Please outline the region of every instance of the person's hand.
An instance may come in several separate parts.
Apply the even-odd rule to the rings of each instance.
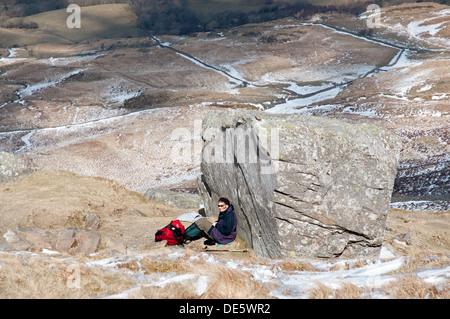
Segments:
[[[213,226],[215,227],[217,223],[218,222],[213,222],[212,225]]]

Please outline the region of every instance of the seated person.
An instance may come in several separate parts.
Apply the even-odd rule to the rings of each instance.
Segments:
[[[221,197],[218,201],[218,207],[220,212],[217,222],[212,223],[206,218],[201,218],[195,221],[196,226],[206,234],[208,238],[205,242],[206,245],[214,245],[216,242],[220,244],[227,244],[232,242],[236,237],[237,217],[233,207],[231,204],[229,199],[225,197]]]

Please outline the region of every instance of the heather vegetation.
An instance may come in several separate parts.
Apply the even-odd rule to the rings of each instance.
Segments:
[[[312,1],[293,1],[289,2],[268,0],[269,1],[230,1],[226,9],[221,6],[218,7],[214,6],[214,2],[207,4],[203,1],[187,0],[150,1],[140,0],[128,0],[130,8],[138,17],[138,26],[144,29],[150,29],[156,33],[185,34],[195,32],[210,31],[215,29],[228,28],[250,23],[259,23],[287,17],[291,17],[302,18],[311,16],[312,14],[330,12],[343,12],[357,14],[364,12],[369,4],[374,3],[382,5],[382,0],[372,1],[359,1],[337,5],[332,4],[328,5],[318,5],[310,3]],[[202,8],[204,5],[211,6],[209,10]]]
[[[345,1],[322,1],[300,0],[218,0],[214,1],[204,0],[158,0],[154,1],[140,0],[126,0],[130,8],[138,17],[138,26],[144,29],[149,29],[156,33],[185,34],[196,32],[212,31],[216,29],[229,28],[250,23],[259,23],[288,17],[307,18],[314,14],[331,12],[346,13],[357,15],[363,13],[370,4],[376,4],[380,6],[415,1],[395,0],[367,0]],[[437,0],[435,2],[445,3],[449,0]],[[415,2],[423,2],[421,0]]]
[[[376,4],[380,6],[412,2],[407,0],[371,0],[337,1],[284,0],[191,0],[62,0],[4,0],[0,5],[0,26],[10,28],[22,28],[33,29],[38,28],[37,22],[24,19],[10,21],[11,18],[28,16],[43,12],[65,8],[70,4],[76,4],[82,7],[87,6],[111,3],[127,3],[129,8],[138,18],[138,26],[145,30],[150,30],[158,34],[186,34],[194,32],[212,31],[216,29],[233,27],[249,23],[259,23],[287,17],[306,18],[314,14],[331,12],[348,13],[358,15],[365,11],[369,4]],[[435,0],[434,2],[445,4],[450,0]],[[417,0],[414,2],[422,2],[422,0]]]

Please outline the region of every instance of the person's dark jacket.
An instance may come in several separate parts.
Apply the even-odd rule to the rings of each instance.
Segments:
[[[233,241],[236,237],[237,218],[236,214],[232,205],[228,205],[230,206],[225,211],[220,213],[217,222],[215,226],[212,226],[208,232],[215,240],[217,242],[223,244],[227,244]]]

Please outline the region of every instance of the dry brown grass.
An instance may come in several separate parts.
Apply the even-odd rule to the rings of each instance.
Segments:
[[[310,265],[310,264],[295,260],[285,260],[287,261],[282,261],[278,263],[278,265],[282,270],[287,271],[317,271],[317,269],[316,269]]]
[[[435,285],[428,283],[421,279],[413,275],[409,275],[399,279],[384,286],[383,289],[384,294],[385,294],[392,298],[401,299],[450,299],[450,284],[448,280],[439,290]]]
[[[152,286],[144,285],[139,289],[130,294],[129,298],[138,298],[191,299],[195,298],[208,299],[213,299],[266,298],[269,290],[259,283],[252,279],[252,275],[242,271],[219,265],[214,265],[207,263],[201,258],[188,261],[186,258],[175,261],[164,259],[157,259],[150,257],[145,257],[137,264],[135,261],[121,266],[134,270],[140,269],[146,275],[153,275],[157,277],[161,275],[174,274],[178,275],[193,274],[193,279],[180,283],[170,283],[162,286]],[[207,288],[199,295],[196,287],[197,281],[200,276],[207,276]]]
[[[124,268],[134,271],[141,270],[146,275],[157,273],[169,273],[174,272],[178,274],[184,274],[193,271],[193,266],[184,261],[178,261],[176,262],[168,260],[153,260],[149,257],[144,257],[139,263],[134,259],[126,263],[119,265],[118,267],[123,269]]]
[[[251,279],[251,275],[241,271],[220,266],[214,269],[212,273],[210,287],[203,297],[208,298],[229,299],[236,298],[236,299],[243,298],[261,298],[267,295],[269,291],[259,283]]]
[[[309,297],[311,299],[363,299],[362,295],[365,290],[349,282],[342,282],[339,289],[333,289],[320,282],[317,282],[315,287],[310,290]]]
[[[114,267],[93,263],[96,259],[108,261],[109,256],[102,254],[91,256],[61,256],[53,257],[36,253],[0,253],[0,298],[49,299],[107,297],[116,298],[214,299],[245,299],[268,298],[269,292],[276,288],[276,283],[262,283],[255,280],[250,272],[235,269],[219,264],[212,264],[194,252],[189,252],[175,260],[166,257],[167,252],[161,249],[160,253],[148,255],[143,258],[128,256],[126,261],[122,263],[117,259],[118,264]],[[431,269],[440,265],[432,260],[411,265],[406,269],[393,273],[395,280],[380,288],[360,287],[345,281],[340,282],[339,287],[331,287],[318,280],[308,293],[308,299],[352,299],[371,298],[374,291],[388,298],[401,299],[409,298],[426,299],[450,299],[450,282],[435,284],[429,283],[411,273],[413,268],[430,266]],[[264,266],[272,266],[274,274],[280,271],[286,274],[297,271],[314,271],[308,264],[287,260]],[[247,261],[251,264],[264,265],[254,261]]]
[[[95,297],[130,298],[199,299],[242,299],[267,298],[269,289],[253,279],[251,274],[224,266],[201,262],[196,262],[180,259],[175,261],[164,258],[145,257],[141,259],[137,258],[132,258],[116,267],[104,267],[84,263],[93,259],[91,257],[77,256],[69,258],[53,258],[49,256],[38,254],[0,254],[0,298],[21,299],[82,299]],[[164,284],[164,278],[174,278],[186,275],[183,280]],[[138,272],[145,275],[148,281],[144,282],[135,278]],[[199,289],[199,279],[205,285]]]
[[[448,255],[440,253],[436,253],[431,251],[423,251],[412,255],[407,255],[408,262],[404,263],[400,269],[396,272],[403,273],[412,273],[416,272],[419,267],[428,269],[433,268],[443,268],[449,265],[449,260]]]
[[[115,294],[130,288],[134,283],[120,273],[116,273],[106,272],[96,268],[89,268],[74,259],[65,262],[61,260],[58,261],[46,256],[26,254],[20,254],[16,255],[8,254],[2,254],[0,257],[0,298],[17,299],[66,299],[87,298],[111,294]]]
[[[243,299],[266,298],[269,290],[259,283],[251,279],[251,275],[241,271],[218,265],[207,265],[195,268],[195,273],[199,276],[208,276],[207,289],[199,296],[195,285],[197,277],[192,281],[185,283],[171,283],[161,287],[150,286],[143,287],[137,292],[131,295],[132,298],[141,298],[188,299],[200,298],[201,299]]]
[[[333,293],[333,289],[320,282],[317,282],[315,287],[311,289],[308,297],[311,299],[330,299]]]
[[[335,292],[335,298],[338,299],[360,299],[363,297],[361,296],[364,291],[364,289],[353,284],[348,282],[344,282],[341,284],[341,288],[337,289]]]

